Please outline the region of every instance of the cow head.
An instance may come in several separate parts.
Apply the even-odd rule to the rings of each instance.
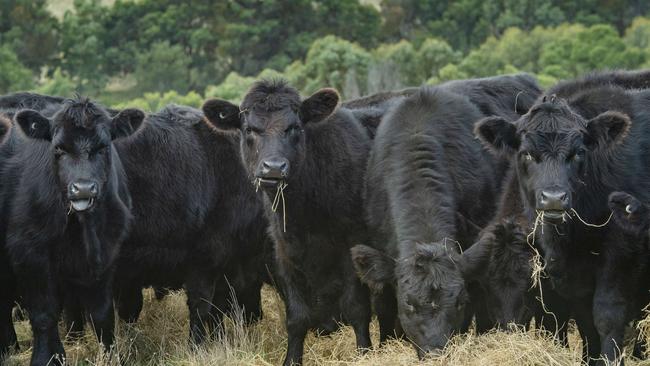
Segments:
[[[630,126],[630,120],[626,115],[616,112],[605,112],[588,121],[573,111],[565,101],[555,96],[545,96],[515,123],[506,120],[500,117],[488,117],[476,123],[475,134],[489,147],[495,151],[512,156],[517,175],[524,204],[530,212],[536,211],[541,214],[545,222],[556,224],[562,223],[575,204],[576,195],[584,188],[590,155],[598,154],[598,150],[605,150],[623,141]]]
[[[376,292],[386,286],[394,286],[397,298],[399,319],[406,335],[414,344],[419,356],[423,357],[426,353],[443,348],[451,336],[460,329],[465,318],[465,308],[470,299],[467,290],[467,281],[474,280],[479,272],[479,268],[484,262],[485,254],[476,250],[469,250],[461,254],[457,251],[456,244],[449,241],[426,244],[414,244],[412,250],[396,259],[391,258],[377,250],[363,245],[357,245],[351,249],[352,260],[360,280]]]
[[[52,118],[48,118],[33,110],[22,110],[16,114],[15,119],[23,132],[31,138],[48,141],[51,146],[56,177],[66,205],[76,212],[90,211],[108,192],[107,185],[110,179],[114,161],[118,156],[113,146],[112,141],[129,135],[138,129],[144,118],[144,112],[134,109],[125,109],[111,119],[104,109],[87,99],[67,100],[61,108]]]
[[[283,81],[262,81],[255,83],[246,95],[240,108],[226,101],[215,99],[206,102],[203,107],[206,118],[220,130],[237,129],[241,132],[241,147],[243,160],[250,176],[255,178],[262,187],[274,189],[279,183],[289,181],[294,174],[300,170],[306,154],[306,137],[304,125],[321,122],[334,112],[340,98],[334,89],[322,89],[307,99],[301,100],[299,93]]]
[[[531,320],[536,304],[535,292],[531,289],[532,285],[531,277],[533,268],[531,262],[534,253],[526,241],[526,233],[514,222],[507,220],[494,226],[486,237],[482,237],[480,241],[473,245],[487,245],[489,254],[482,275],[478,277],[478,281],[482,288],[487,312],[490,318],[499,328],[504,328],[509,324],[525,325]]]

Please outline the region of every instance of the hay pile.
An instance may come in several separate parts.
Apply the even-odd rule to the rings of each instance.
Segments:
[[[78,364],[104,366],[131,365],[181,365],[185,366],[212,365],[277,365],[282,362],[286,346],[286,336],[282,302],[272,288],[263,288],[264,319],[258,324],[248,327],[241,326],[235,321],[228,321],[226,334],[198,349],[191,349],[187,344],[188,320],[184,293],[175,293],[160,302],[155,301],[152,290],[145,291],[145,305],[139,323],[132,327],[120,322],[117,332],[118,339],[115,351],[108,355],[100,354],[98,344],[88,329],[83,340],[65,344],[70,365]],[[386,346],[361,356],[356,353],[353,330],[349,327],[345,327],[334,335],[326,337],[316,337],[310,334],[305,343],[305,365],[312,365],[482,365],[580,365],[581,345],[575,331],[571,336],[571,345],[568,349],[556,345],[548,335],[537,331],[495,332],[480,336],[469,334],[455,337],[441,355],[419,363],[412,347],[404,341],[392,341]],[[23,352],[13,355],[6,361],[8,365],[25,365],[29,362],[31,337],[28,322],[21,322],[16,324]],[[375,320],[370,326],[374,344],[378,343],[378,327]],[[650,318],[643,329],[650,337]],[[636,363],[632,360],[626,360],[628,365]]]

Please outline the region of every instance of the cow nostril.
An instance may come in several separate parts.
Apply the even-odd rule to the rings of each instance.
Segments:
[[[96,195],[98,193],[98,189],[97,184],[93,183],[92,183],[90,189],[91,194]]]
[[[71,193],[76,194],[80,193],[79,192],[79,187],[75,184],[73,183],[71,186]]]

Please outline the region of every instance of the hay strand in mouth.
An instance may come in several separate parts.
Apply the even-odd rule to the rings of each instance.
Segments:
[[[613,211],[611,211],[609,216],[606,221],[602,224],[592,224],[587,222],[580,217],[577,211],[573,208],[571,208],[572,212],[578,219],[581,222],[586,226],[598,228],[606,226],[610,221],[613,215]]]
[[[258,192],[261,185],[261,178],[256,178],[254,182],[255,188],[255,190],[256,194]]]
[[[280,202],[282,202],[283,220],[283,229],[286,234],[286,204],[284,196],[284,190],[288,185],[286,182],[282,181],[278,183],[278,184],[275,196],[271,206],[271,210],[276,213]]]
[[[539,252],[535,246],[535,238],[537,229],[542,221],[543,212],[537,210],[537,215],[535,219],[532,231],[528,234],[527,239],[527,243],[532,250],[534,254],[531,260],[531,262],[533,269],[531,274],[531,278],[533,281],[531,288],[533,288],[539,285],[541,276],[544,270],[543,264],[541,260],[541,256]]]
[[[555,314],[547,309],[544,299],[543,289],[541,285],[541,278],[544,271],[544,265],[541,259],[541,255],[535,245],[535,240],[537,228],[538,228],[540,223],[543,223],[543,211],[537,211],[537,215],[535,219],[532,231],[527,237],[527,243],[533,251],[533,256],[531,259],[532,271],[531,275],[532,283],[531,289],[537,287],[539,291],[538,301],[539,301],[545,314],[553,316],[556,328],[555,335],[557,337],[559,329],[559,323]]]

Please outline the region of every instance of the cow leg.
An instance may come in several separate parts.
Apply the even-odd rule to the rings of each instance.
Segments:
[[[566,301],[550,289],[550,286],[546,286],[546,282],[542,282],[543,296],[543,304],[540,303],[536,313],[536,320],[537,324],[542,326],[545,330],[554,334],[558,342],[565,347],[568,347],[568,322],[570,318],[570,309]]]
[[[208,330],[213,330],[216,325],[216,319],[212,319],[211,311],[215,290],[215,285],[214,276],[194,269],[189,275],[186,282],[187,302],[189,310],[190,330],[190,338],[193,343],[197,345],[202,343],[206,337]]]
[[[397,302],[395,292],[393,288],[389,286],[385,286],[381,292],[373,295],[372,298],[373,303],[378,320],[380,329],[380,345],[385,344],[389,339],[398,337],[396,332],[397,308]]]
[[[75,341],[80,339],[83,336],[85,323],[85,317],[84,310],[77,296],[74,296],[66,291],[63,302],[64,314],[64,319],[67,331],[66,336],[69,340]]]
[[[61,308],[61,301],[59,297],[55,292],[53,283],[46,279],[50,277],[46,268],[41,274],[41,281],[27,276],[18,278],[25,280],[20,282],[22,286],[23,296],[29,315],[33,336],[33,346],[31,361],[31,366],[52,365],[62,365],[65,357],[65,352],[58,331],[58,321]]]
[[[252,324],[262,319],[261,293],[262,283],[260,280],[253,283],[247,283],[245,287],[241,291],[241,295],[238,293],[239,298],[237,303],[243,308],[246,324]]]
[[[304,340],[310,327],[309,309],[302,299],[289,288],[285,290],[285,302],[286,324],[288,336],[288,344],[286,356],[283,364],[284,366],[301,365],[302,363]]]
[[[611,364],[623,363],[622,356],[622,351],[624,346],[625,318],[627,303],[623,294],[614,287],[608,287],[607,290],[597,288],[594,298],[594,322],[600,338],[602,356]]]
[[[342,306],[344,318],[350,322],[355,332],[357,348],[362,352],[366,352],[372,347],[371,342],[369,328],[369,324],[371,320],[371,311],[370,296],[368,288],[362,284],[354,272],[351,270],[347,277],[348,283],[344,290]],[[350,263],[350,269],[352,269],[352,263]]]
[[[0,301],[0,359],[7,353],[12,345],[17,345],[17,339],[12,318],[13,302],[12,300],[13,296],[3,294],[3,297]]]
[[[226,279],[222,278],[221,280],[216,281],[214,293],[210,309],[210,314],[211,320],[216,330],[220,330],[223,324],[223,316],[228,315],[233,316],[237,309],[237,308],[232,306],[234,301],[239,301],[239,299],[232,299],[233,293]]]
[[[107,279],[98,283],[93,288],[87,289],[82,297],[83,306],[88,313],[90,322],[95,332],[97,338],[103,345],[106,351],[109,351],[114,342],[115,316],[113,301],[111,280]]]
[[[143,306],[143,302],[142,287],[138,285],[134,286],[127,285],[120,287],[118,296],[117,297],[117,304],[119,317],[128,323],[134,323],[137,321]]]
[[[582,301],[574,302],[572,308],[572,313],[576,322],[582,340],[583,348],[583,362],[592,365],[596,364],[596,360],[600,358],[600,353],[601,349],[600,338],[597,330],[594,324],[593,318],[592,307],[589,299],[583,299]]]

